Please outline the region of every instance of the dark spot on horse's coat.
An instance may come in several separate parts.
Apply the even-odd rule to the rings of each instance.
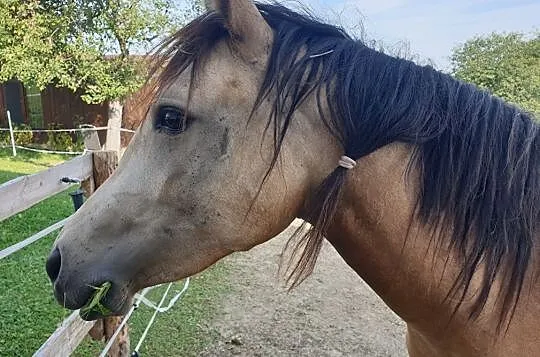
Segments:
[[[233,42],[238,42],[236,43],[243,42],[244,42],[244,36],[238,33],[231,32],[230,35],[231,38]],[[233,53],[235,53],[234,51]]]
[[[229,145],[229,129],[227,128],[226,127],[222,135],[222,137],[220,143],[220,151],[222,156],[226,154],[227,154],[227,150]]]
[[[172,238],[174,235],[173,231],[172,229],[168,227],[164,227],[163,230],[163,231],[168,238]]]

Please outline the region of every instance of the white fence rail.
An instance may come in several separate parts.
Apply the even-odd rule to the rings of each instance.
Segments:
[[[19,177],[0,185],[0,221],[22,211],[47,198],[68,188],[70,186],[60,181],[62,177],[73,177],[82,180],[89,178],[92,174],[92,154],[86,154],[65,162],[47,170],[35,174]]]

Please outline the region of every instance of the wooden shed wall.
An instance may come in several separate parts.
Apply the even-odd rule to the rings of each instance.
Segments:
[[[83,101],[78,93],[75,93],[66,88],[47,87],[41,94],[43,113],[44,125],[47,126],[52,123],[60,124],[65,128],[73,128],[82,123],[98,126],[106,126],[108,116],[107,112],[108,108],[108,103],[96,104],[88,104]]]
[[[79,93],[75,93],[66,88],[59,88],[50,86],[41,92],[41,100],[43,116],[43,127],[46,128],[51,124],[59,124],[64,128],[74,128],[81,124],[89,124],[100,127],[107,126],[108,118],[108,102],[97,104],[87,104],[81,98]],[[122,125],[124,128],[136,130],[144,118],[148,107],[148,97],[150,92],[147,88],[143,88],[138,92],[127,98],[124,102]],[[0,127],[8,127],[6,115],[7,105],[5,101],[5,96],[6,84],[0,84]],[[22,108],[25,116],[24,122],[28,123],[28,114],[26,110],[26,100],[24,86],[19,82],[20,86],[19,94],[11,93],[10,96],[19,95]],[[126,146],[133,135],[130,133],[122,133],[122,145]],[[103,144],[106,135],[105,131],[100,131],[100,138]],[[15,88],[11,84],[10,89]]]

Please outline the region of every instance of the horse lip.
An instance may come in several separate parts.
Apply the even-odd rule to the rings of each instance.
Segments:
[[[54,285],[53,289],[55,298],[60,305],[65,308],[71,310],[76,310],[82,307],[90,297],[92,293],[90,289],[87,290],[86,294],[83,294],[84,289],[79,289],[80,293],[75,296],[75,297],[70,294],[66,294],[66,288],[61,286],[61,282],[57,281]],[[83,299],[83,295],[87,295],[85,299]],[[84,301],[82,303],[79,301]]]
[[[94,286],[101,286],[102,283],[83,284],[85,285],[79,288],[67,288],[71,293],[66,293],[66,284],[61,281],[56,281],[53,287],[54,295],[58,303],[63,307],[70,310],[76,310],[81,309],[89,302],[93,295],[95,290]],[[101,303],[110,313],[106,315],[103,315],[93,310],[86,314],[78,313],[85,320],[89,321],[108,316],[125,314],[129,310],[131,298],[129,298],[129,294],[122,293],[121,289],[119,290],[116,284],[112,282],[112,287],[105,296],[102,296]],[[101,281],[110,281],[110,279]]]
[[[103,314],[93,309],[89,313],[85,314],[79,313],[80,317],[84,320],[89,321],[111,316],[118,316],[125,315],[128,311],[131,304],[131,299],[127,296],[116,293],[112,290],[101,300],[101,304],[110,312],[107,314]],[[87,304],[85,303],[83,306]]]
[[[118,316],[125,315],[129,308],[129,304],[122,302],[118,309],[111,309],[105,300],[102,305],[111,312],[107,314],[101,314],[99,311],[93,310],[86,314],[83,314],[79,309],[79,315],[83,320],[87,321],[91,321],[107,317],[114,316]]]

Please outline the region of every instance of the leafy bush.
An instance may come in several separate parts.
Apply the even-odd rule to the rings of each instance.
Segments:
[[[81,152],[84,151],[85,147],[84,142],[84,138],[81,132],[77,132],[76,139],[74,143],[73,144],[73,151]]]
[[[25,130],[21,132],[14,132],[14,137],[16,145],[23,146],[27,146],[33,142],[33,134],[30,126],[24,124],[14,127],[14,130]],[[4,131],[0,131],[0,146],[10,146],[11,144],[10,132],[8,130]]]
[[[0,146],[6,146],[11,145],[9,131],[0,131]]]
[[[33,134],[31,130],[32,129],[29,125],[23,124],[14,128],[16,130],[25,130],[21,132],[15,132],[14,135],[15,143],[20,146],[27,146],[33,143]]]
[[[72,137],[69,132],[48,132],[47,135],[47,146],[50,150],[63,151],[74,151],[74,143]],[[48,129],[55,130],[61,129],[64,127],[60,124],[55,124],[53,123],[48,125]]]
[[[452,71],[457,78],[473,83],[508,101],[512,102],[533,113],[540,117],[540,31],[527,35],[519,33],[492,34],[484,37],[475,37],[467,41],[462,45],[454,49],[451,57]]]

